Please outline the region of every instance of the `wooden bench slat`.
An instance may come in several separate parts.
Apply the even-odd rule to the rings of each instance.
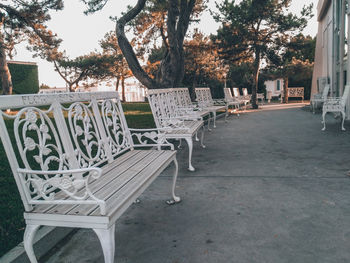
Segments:
[[[116,175],[116,179],[109,181],[105,186],[94,193],[97,198],[104,200],[108,200],[109,197],[114,194],[118,194],[118,192],[122,190],[125,185],[126,185],[141,171],[160,156],[165,153],[162,151],[153,151],[151,152],[147,151],[147,154],[144,159],[140,161],[133,165],[134,168],[128,169],[122,173]],[[74,208],[68,211],[60,212],[65,214],[74,215],[76,214],[81,215],[88,215],[98,207],[96,206],[83,205],[79,205]],[[109,212],[109,210],[106,211]]]
[[[129,151],[113,162],[103,167],[103,171],[105,174],[105,170],[107,171],[105,175],[108,176],[108,171],[113,170],[116,166],[120,166],[117,168],[123,171],[127,169],[128,169],[130,164],[125,163],[131,158],[139,155],[142,157],[140,153],[140,151]],[[31,212],[36,213],[51,213],[51,211],[55,210],[58,205],[50,205],[43,204],[41,205],[36,205],[33,211]],[[56,198],[59,199],[68,199],[67,195],[61,192],[56,194]],[[65,207],[72,207],[72,205],[59,205],[61,208]],[[91,184],[92,183],[96,180],[91,180]],[[95,185],[98,186],[98,184]]]
[[[112,181],[117,179],[121,175],[133,166],[149,155],[151,153],[148,151],[137,150],[135,154],[129,154],[127,159],[124,160],[120,166],[115,166],[116,160],[110,166],[115,168],[111,169],[108,167],[106,175],[104,172],[104,168],[101,177],[96,180],[90,184],[90,191],[94,194],[107,185]],[[46,213],[51,214],[51,213],[58,214],[66,214],[77,207],[84,206],[92,206],[90,205],[78,205],[71,206],[73,205],[57,205],[46,211]]]
[[[124,203],[129,197],[133,195],[133,192],[136,192],[138,187],[141,187],[148,178],[152,176],[157,169],[163,169],[164,165],[168,161],[174,156],[175,152],[166,151],[166,154],[159,155],[157,159],[154,160],[157,162],[151,162],[141,170],[138,172],[137,176],[134,176],[134,180],[131,181],[122,188],[121,191],[116,192],[108,198],[107,207],[107,211],[110,211],[110,216],[114,213],[117,207]],[[99,215],[99,209],[97,209],[90,214],[93,216]]]

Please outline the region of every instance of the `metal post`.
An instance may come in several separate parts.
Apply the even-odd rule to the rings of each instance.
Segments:
[[[344,40],[345,36],[345,12],[346,4],[345,6],[346,0],[342,0],[341,7],[340,25],[339,32],[340,36],[339,45],[339,96],[342,96],[344,87],[344,64],[345,44]]]
[[[348,1],[348,8],[346,13],[347,15],[347,53],[347,79],[346,84],[349,85],[350,85],[350,63],[349,59],[350,43],[349,38],[350,40],[350,0],[346,0]],[[350,119],[350,95],[347,102],[346,113],[346,119]]]

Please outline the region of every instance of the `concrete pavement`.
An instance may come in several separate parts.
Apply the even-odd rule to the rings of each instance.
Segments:
[[[320,114],[315,115],[298,107],[274,110],[265,107],[264,110],[245,112],[238,118],[232,115],[225,124],[223,119],[217,120],[217,128],[205,135],[206,149],[201,149],[199,144],[195,144],[193,163],[197,172],[187,172],[187,147],[178,151],[178,159],[180,166],[177,193],[184,201],[174,206],[167,206],[164,201],[170,196],[171,178],[171,167],[162,174],[141,197],[141,203],[132,205],[116,224],[116,255],[115,262],[124,263],[226,263],[230,262],[245,263],[281,263],[350,262],[350,179],[347,174],[350,169],[350,122],[346,123],[347,132],[341,132],[339,120],[334,120],[330,114],[327,119],[327,130],[323,133]],[[94,231],[82,229],[61,244],[55,252],[45,258],[43,262],[103,262],[102,250]]]

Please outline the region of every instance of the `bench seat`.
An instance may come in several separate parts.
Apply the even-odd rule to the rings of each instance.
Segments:
[[[221,105],[219,106],[210,106],[205,108],[205,110],[209,111],[210,112],[225,111],[226,109],[226,105]]]
[[[184,122],[184,126],[187,128],[182,129],[180,128],[172,130],[171,133],[166,133],[166,138],[170,139],[174,139],[183,138],[185,134],[186,136],[187,134],[190,138],[191,137],[197,133],[200,128],[204,125],[204,122],[202,121],[189,121],[185,120]]]
[[[134,150],[128,152],[118,159],[102,168],[102,177],[94,181],[90,184],[90,188],[94,195],[98,198],[106,201],[106,206],[107,214],[101,217],[98,205],[93,205],[79,204],[74,206],[70,205],[36,205],[32,212],[23,214],[27,223],[34,224],[58,226],[91,227],[91,222],[102,228],[109,228],[118,218],[138,197],[152,182],[173,160],[177,151],[160,150]],[[65,215],[63,218],[58,215]],[[42,223],[40,219],[45,219]]]

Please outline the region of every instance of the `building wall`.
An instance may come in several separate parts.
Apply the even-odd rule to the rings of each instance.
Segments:
[[[282,78],[280,79],[265,81],[264,83],[266,87],[266,92],[269,93],[267,92],[271,91],[271,96],[274,97],[279,96],[283,90],[284,83]],[[277,90],[278,83],[277,85],[278,80],[280,83],[280,90]]]
[[[317,78],[328,77],[330,81],[330,83],[334,83],[332,71],[333,58],[333,6],[331,0],[320,0],[317,7],[318,13],[318,30],[316,43],[315,58],[314,68],[313,75],[312,83],[311,96],[318,93],[317,84]]]

